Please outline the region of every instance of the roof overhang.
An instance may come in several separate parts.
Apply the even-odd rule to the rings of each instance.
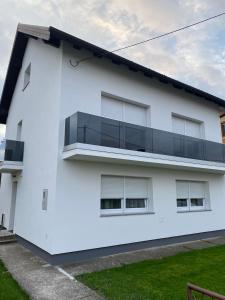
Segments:
[[[111,60],[114,64],[127,66],[132,72],[142,72],[144,76],[157,79],[161,83],[170,85],[174,88],[179,89],[208,101],[215,103],[224,109],[225,107],[225,101],[222,99],[186,84],[152,70],[134,62],[124,58],[97,46],[64,32],[53,27],[47,27],[19,24],[17,30],[13,46],[5,81],[2,93],[0,105],[0,123],[6,124],[9,109],[18,77],[22,64],[23,59],[27,44],[29,38],[41,39],[52,46],[59,47],[62,40],[72,44],[75,49],[85,49],[92,52],[94,57],[103,58],[101,57],[106,57]]]

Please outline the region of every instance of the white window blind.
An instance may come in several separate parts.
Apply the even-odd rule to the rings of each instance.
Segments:
[[[200,129],[201,124],[197,122],[189,121],[191,120],[186,120],[186,135],[198,138],[201,138],[201,127]]]
[[[180,134],[185,135],[185,120],[174,116],[173,115],[172,120],[173,132]]]
[[[190,182],[190,198],[205,198],[205,184],[201,182]]]
[[[123,177],[109,176],[102,176],[101,189],[101,198],[105,199],[110,198],[123,198],[124,196],[124,186]]]
[[[102,116],[105,117],[116,120],[123,121],[129,123],[143,126],[147,126],[147,108],[139,105],[130,103],[112,98],[112,97],[102,95]]]
[[[105,117],[116,120],[123,121],[123,102],[109,97],[103,96],[102,97],[102,116]]]
[[[144,198],[144,199],[148,198],[148,188],[149,184],[148,183],[148,179],[142,178],[134,178],[128,177],[126,178],[125,179],[125,190],[126,198]]]
[[[185,135],[191,136],[196,138],[200,138],[202,137],[201,132],[201,122],[194,121],[180,117],[176,116],[172,116],[172,122],[173,132],[180,134]]]
[[[189,197],[189,186],[188,182],[181,181],[177,181],[177,198],[180,199],[185,199]]]
[[[128,123],[144,126],[147,126],[147,111],[145,107],[139,106],[134,104],[126,103],[124,105],[125,110],[124,115],[124,121]]]

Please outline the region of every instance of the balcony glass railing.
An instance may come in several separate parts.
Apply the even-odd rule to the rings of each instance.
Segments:
[[[5,140],[5,139],[0,142],[0,161],[8,161],[21,162],[23,161],[24,143],[24,142],[12,140]]]
[[[65,146],[75,143],[81,143],[132,150],[179,157],[218,162],[225,162],[225,145],[223,144],[195,138],[178,134],[160,130],[136,125],[131,124],[110,119],[85,113],[78,112],[67,118],[65,122]]]

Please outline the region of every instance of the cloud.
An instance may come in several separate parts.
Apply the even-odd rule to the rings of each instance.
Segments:
[[[214,1],[210,0],[128,0],[114,0],[110,1],[104,0],[85,0],[81,1],[75,0],[19,0],[2,0],[0,4],[0,11],[4,12],[0,17],[0,36],[1,40],[0,59],[0,91],[2,86],[1,81],[4,79],[16,28],[18,22],[49,26],[54,26],[107,49],[111,50],[172,30],[213,15],[225,11],[225,0]],[[225,43],[224,36],[225,17],[219,18],[175,34],[171,36],[119,52],[119,54],[162,73],[207,91],[225,99],[225,89],[224,85],[225,75]]]

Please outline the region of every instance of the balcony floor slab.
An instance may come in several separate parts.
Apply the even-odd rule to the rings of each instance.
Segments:
[[[213,173],[225,174],[225,163],[221,163],[202,160],[191,159],[187,158],[164,155],[151,153],[120,149],[79,143],[74,143],[74,144],[64,147],[62,158],[66,160],[81,160],[99,162],[117,163],[121,164],[137,165],[157,167],[173,169],[177,169],[198,171],[202,172]]]
[[[1,163],[0,161],[0,173],[8,173],[12,174],[20,172],[23,170],[23,163],[21,162],[2,161]]]

